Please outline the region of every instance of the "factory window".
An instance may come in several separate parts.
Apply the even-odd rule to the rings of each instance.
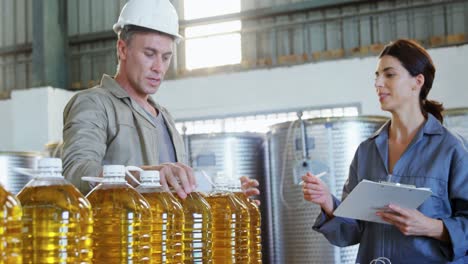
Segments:
[[[186,69],[189,70],[226,65],[237,64],[241,63],[241,37],[240,33],[241,27],[241,20],[232,21],[217,23],[211,23],[193,26],[188,26],[185,30],[185,47]],[[227,14],[240,12],[240,0],[184,0],[184,19],[190,22],[190,20]]]
[[[261,114],[238,116],[222,118],[216,118],[200,120],[189,120],[176,122],[176,127],[180,133],[184,133],[184,127],[186,134],[199,134],[208,133],[231,132],[255,132],[264,133],[268,131],[270,126],[279,123],[296,120],[298,119],[296,110],[290,112],[266,113]],[[359,106],[350,106],[305,110],[304,109],[302,119],[316,118],[321,117],[334,117],[355,116],[359,115]]]

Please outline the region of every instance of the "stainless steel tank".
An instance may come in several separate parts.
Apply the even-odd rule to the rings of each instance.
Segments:
[[[462,136],[467,140],[468,140],[468,108],[454,108],[452,109],[448,109],[443,113],[444,117],[444,125],[450,129],[456,132]]]
[[[212,133],[208,134],[197,134],[186,136],[186,145],[189,157],[189,162],[195,171],[199,171],[203,170],[208,177],[215,177],[217,172],[223,172],[227,177],[238,178],[241,176],[247,176],[250,178],[256,179],[260,182],[263,182],[264,174],[264,135],[255,133]]]
[[[326,175],[321,178],[327,183],[331,190],[337,197],[341,199],[342,188],[348,176],[348,169],[358,145],[376,131],[388,119],[384,117],[361,116],[363,117],[320,118],[284,123],[272,126],[267,136],[267,148],[269,159],[266,181],[270,184],[267,193],[271,194],[267,203],[267,208],[271,208],[271,217],[267,222],[272,228],[269,239],[273,251],[270,255],[269,263],[355,263],[358,246],[340,248],[333,246],[319,233],[312,230],[312,225],[320,211],[319,207],[303,199],[301,180],[301,176],[305,170],[311,170],[316,174],[327,170]]]
[[[27,175],[18,172],[13,169],[15,168],[20,168],[33,169],[37,168],[37,162],[42,157],[41,153],[31,152],[0,152],[0,181],[6,188],[6,189],[14,194],[17,194],[31,178]]]

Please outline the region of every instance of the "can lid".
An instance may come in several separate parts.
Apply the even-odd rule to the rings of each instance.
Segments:
[[[147,184],[156,185],[160,186],[160,176],[159,171],[155,170],[146,170],[140,172],[140,176],[141,184]]]
[[[104,165],[103,168],[103,177],[125,177],[125,166],[121,165]]]

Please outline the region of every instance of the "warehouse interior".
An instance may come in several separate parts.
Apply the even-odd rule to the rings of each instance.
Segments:
[[[359,143],[367,138],[387,120],[389,114],[381,110],[374,86],[374,75],[380,51],[391,41],[402,38],[415,40],[427,49],[436,66],[436,77],[429,98],[443,102],[445,108],[454,114],[453,119],[447,118],[447,124],[467,139],[468,127],[468,94],[464,78],[468,73],[468,0],[182,0],[171,0],[179,16],[179,29],[183,39],[176,48],[170,68],[158,92],[152,96],[155,101],[167,108],[173,117],[189,151],[188,165],[212,173],[221,170],[258,179],[261,185],[263,248],[263,263],[353,263],[358,247],[340,248],[330,245],[323,237],[312,230],[311,226],[320,209],[304,202],[294,170],[297,161],[310,157],[333,172],[335,176],[325,179],[333,182],[335,195],[340,196],[352,157]],[[99,84],[103,74],[115,75],[117,60],[115,44],[117,38],[112,28],[127,0],[0,0],[0,123],[0,161],[5,164],[14,158],[32,167],[39,156],[59,156],[63,125],[63,109],[73,95]],[[6,175],[17,175],[4,165],[0,179],[7,182]],[[334,124],[334,129],[324,126],[326,122]],[[23,179],[14,184],[24,185],[27,180]],[[336,151],[330,154],[332,140]]]
[[[167,107],[179,122],[185,122],[189,134],[195,121],[212,123],[227,118],[265,119],[264,115],[280,113],[289,114],[293,120],[297,110],[310,111],[314,110],[353,107],[361,114],[374,115],[386,115],[379,108],[373,89],[373,74],[376,64],[376,56],[385,44],[396,38],[408,38],[417,40],[428,48],[437,66],[437,76],[431,96],[443,102],[446,108],[466,107],[462,81],[458,76],[463,76],[466,68],[466,3],[462,1],[247,1],[232,1],[233,11],[222,11],[199,18],[200,14],[192,14],[193,19],[184,19],[184,0],[173,1],[179,12],[181,31],[213,24],[242,21],[242,28],[227,25],[224,29],[213,29],[215,33],[205,33],[208,37],[187,37],[179,45],[169,73],[155,97],[157,101]],[[1,26],[1,96],[0,107],[5,127],[1,132],[2,149],[14,151],[42,151],[45,143],[61,141],[62,109],[74,92],[99,84],[102,73],[115,74],[116,60],[114,42],[116,37],[111,28],[126,1],[22,1],[4,0],[1,4],[3,14]],[[191,49],[206,63],[210,57],[217,58],[237,52],[234,62],[228,55],[222,65],[192,69],[185,65],[193,58],[183,55]],[[237,38],[233,52],[218,48],[224,38]],[[214,47],[205,52],[196,50],[199,40],[208,41],[207,47]],[[42,124],[48,124],[39,131],[31,129]],[[30,113],[36,113],[39,117],[27,119]],[[52,27],[59,22],[67,28]],[[199,125],[198,131],[210,130]],[[203,5],[195,1],[193,5]]]

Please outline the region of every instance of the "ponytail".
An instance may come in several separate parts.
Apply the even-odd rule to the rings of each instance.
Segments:
[[[423,113],[427,118],[427,113],[430,113],[442,123],[443,123],[443,117],[442,113],[444,109],[443,104],[437,101],[433,100],[427,100],[423,99],[422,101],[421,99],[421,108]]]

